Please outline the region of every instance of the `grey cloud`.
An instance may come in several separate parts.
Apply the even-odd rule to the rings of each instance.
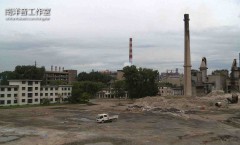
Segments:
[[[33,34],[17,34],[18,36],[14,38],[7,36],[8,39],[4,39],[0,40],[2,62],[6,62],[7,57],[2,57],[5,55],[15,57],[14,62],[12,59],[10,63],[23,65],[26,64],[33,64],[36,59],[40,65],[45,65],[48,69],[52,65],[64,66],[66,68],[77,69],[81,71],[104,69],[116,70],[123,68],[123,63],[128,61],[128,52],[129,38],[117,37],[118,36],[87,39],[80,37],[66,37],[64,38],[53,36]],[[165,71],[166,69],[181,68],[183,67],[183,57],[184,43],[183,32],[165,32],[158,31],[154,32],[150,32],[146,35],[139,34],[133,38],[133,63],[139,66],[147,67],[151,67],[160,71]],[[219,28],[209,29],[202,31],[191,31],[191,44],[192,62],[193,68],[198,68],[202,57],[205,56],[208,60],[209,68],[223,68],[227,69],[230,67],[232,60],[238,53],[240,45],[239,43],[240,32],[239,28],[220,27]],[[12,65],[9,65],[4,68],[11,69]]]

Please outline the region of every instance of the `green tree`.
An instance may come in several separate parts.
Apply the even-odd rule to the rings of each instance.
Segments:
[[[134,66],[128,66],[123,68],[124,75],[126,83],[126,85],[129,95],[130,98],[139,98],[147,96],[152,96],[156,95],[158,91],[158,87],[157,80],[159,74],[157,70],[155,70],[144,68],[136,68],[136,66],[132,65]]]
[[[117,80],[119,81],[115,81],[113,84],[113,89],[114,87],[116,97],[121,97],[125,96],[126,86],[125,80]]]
[[[58,80],[53,80],[51,81],[50,81],[49,85],[67,85],[67,82],[66,81]]]
[[[178,85],[167,82],[160,82],[159,84],[158,82],[158,87],[178,87],[176,86]]]
[[[35,66],[29,65],[27,66],[16,66],[14,71],[16,75],[14,79],[25,79],[38,80],[42,80],[45,72],[45,68],[43,67],[39,68]]]
[[[81,81],[83,82],[77,82],[73,83],[72,94],[73,95],[69,98],[69,102],[72,103],[84,103],[88,102],[91,96],[93,96],[99,91],[106,86],[103,83],[99,82]]]
[[[78,81],[88,81],[97,82],[101,82],[105,84],[107,84],[110,80],[114,79],[109,75],[100,73],[101,72],[92,72],[88,73],[84,72],[82,72],[78,74]]]
[[[16,77],[16,73],[11,71],[5,71],[1,73],[0,72],[0,77],[1,81],[0,84],[3,85],[8,85],[8,83],[9,85],[8,80],[15,79]]]
[[[45,68],[44,67],[40,67],[40,68],[33,66],[29,65],[27,66],[16,66],[14,71],[7,71],[0,73],[1,85],[8,85],[8,80],[17,79],[17,80],[20,79],[24,79],[39,80],[43,80],[44,75],[45,71]]]
[[[82,93],[80,102],[85,103],[89,102],[90,96],[92,96],[88,93],[84,92],[85,93]]]
[[[48,98],[43,98],[41,102],[39,102],[43,105],[49,105],[50,103],[50,99]]]

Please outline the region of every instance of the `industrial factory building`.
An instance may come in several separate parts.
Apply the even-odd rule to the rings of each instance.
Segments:
[[[237,61],[238,60],[234,59],[232,64],[230,76],[226,81],[226,86],[227,92],[240,92],[240,53],[239,56],[239,67],[237,67]]]
[[[63,102],[68,100],[66,99],[72,95],[72,86],[70,85],[46,86],[41,86],[41,80],[9,80],[9,85],[7,86],[0,86],[0,106],[15,105],[37,104],[40,104],[43,99],[49,99],[50,103]]]
[[[47,71],[45,72],[44,81],[46,81],[46,84],[51,84],[56,81],[60,81],[64,83],[65,84],[71,84],[76,81],[77,81],[77,70],[64,70],[64,66],[63,68],[55,66],[55,70],[53,70],[53,66],[51,66],[51,71]]]
[[[210,75],[207,75],[207,69],[208,71],[207,62],[207,58],[203,57],[200,64],[199,70],[191,70],[192,90],[193,97],[194,96],[203,96],[209,93],[214,92],[230,93],[239,92],[240,90],[240,67],[237,66],[237,61],[235,58],[233,61],[231,69],[231,73],[229,74],[228,70],[217,70],[213,71]],[[175,87],[163,86],[159,88],[159,95],[164,96],[169,96],[184,95],[182,94],[181,93],[180,86],[182,86],[182,80],[184,80],[185,79],[181,77],[176,68],[176,71],[171,70],[170,72],[168,71],[165,73],[161,73],[160,78],[160,82],[165,83],[169,83],[178,87]],[[180,88],[178,89],[176,91],[176,88]]]

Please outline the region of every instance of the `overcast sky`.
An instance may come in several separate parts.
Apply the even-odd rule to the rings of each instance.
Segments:
[[[76,69],[80,72],[93,70],[117,70],[123,68],[124,63],[128,62],[129,42],[129,38],[133,37],[133,64],[142,67],[152,68],[164,72],[168,69],[173,69],[178,68],[183,71],[184,49],[184,24],[183,17],[185,13],[188,13],[190,18],[190,37],[192,69],[197,69],[199,68],[202,57],[207,57],[209,72],[216,69],[230,69],[234,57],[238,60],[240,49],[240,0],[1,0],[0,5],[0,72],[7,70],[14,70],[16,65],[33,65],[36,59],[38,66],[45,66],[47,70],[50,70],[51,65],[65,67],[65,69]],[[51,8],[51,12],[50,21],[6,21],[5,10],[9,8]]]

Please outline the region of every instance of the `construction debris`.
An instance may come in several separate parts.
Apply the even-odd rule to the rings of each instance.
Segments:
[[[227,98],[229,104],[230,103],[231,104],[238,103],[238,95],[236,94],[232,94],[232,98]]]
[[[216,108],[217,107],[221,107],[222,106],[221,102],[216,102],[218,103],[215,103]]]

